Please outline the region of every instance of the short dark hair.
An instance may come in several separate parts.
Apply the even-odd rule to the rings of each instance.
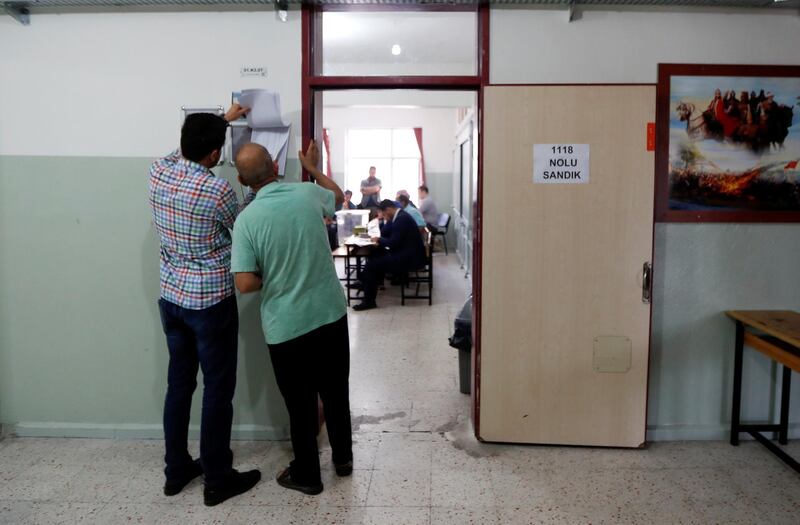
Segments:
[[[187,116],[181,130],[181,153],[186,159],[196,162],[200,161],[215,150],[220,150],[224,146],[226,131],[228,124],[226,120],[217,115],[209,113],[195,113]]]
[[[351,190],[347,190],[343,193],[346,195],[351,195],[352,197],[353,192]]]
[[[393,201],[388,199],[385,199],[379,203],[377,207],[381,210],[385,210],[388,208],[397,208],[397,204]]]
[[[397,200],[404,205],[408,205],[410,202],[410,197],[404,194],[401,194],[397,196]]]
[[[420,185],[418,189],[423,191],[427,193],[429,193],[429,190],[427,186],[425,185]]]

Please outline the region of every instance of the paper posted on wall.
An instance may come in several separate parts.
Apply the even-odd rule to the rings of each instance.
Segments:
[[[285,126],[268,128],[264,129],[253,129],[251,137],[251,141],[264,146],[271,155],[274,160],[278,162],[279,170],[279,175],[284,175],[287,155],[288,151],[288,142],[290,126]]]
[[[281,116],[280,109],[280,96],[278,93],[263,89],[250,89],[248,90],[242,90],[239,96],[239,102],[242,106],[250,108],[247,117],[248,127],[255,129],[262,128],[268,128],[284,126]]]
[[[278,93],[263,89],[250,89],[241,91],[238,95],[238,103],[251,109],[247,115],[247,127],[250,131],[248,139],[265,147],[274,160],[278,162],[278,171],[281,176],[285,175],[285,170],[291,126],[283,122],[280,110],[280,97]],[[235,152],[242,144],[234,140],[234,159]],[[240,137],[244,139],[244,132]]]

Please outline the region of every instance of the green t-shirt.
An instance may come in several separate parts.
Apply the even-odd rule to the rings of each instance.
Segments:
[[[312,183],[288,183],[274,182],[259,190],[254,201],[239,215],[234,225],[231,269],[233,273],[248,272],[261,273],[263,281],[261,311],[262,327],[268,344],[278,344],[300,336],[322,326],[336,321],[346,314],[346,299],[335,269],[323,217],[334,215],[335,200],[333,192]]]
[[[413,218],[416,223],[417,227],[425,227],[426,223],[420,211],[416,208],[410,205],[402,209],[407,213]]]

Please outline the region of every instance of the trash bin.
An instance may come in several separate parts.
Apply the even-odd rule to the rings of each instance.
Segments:
[[[471,394],[471,361],[472,339],[472,298],[471,294],[454,321],[454,331],[453,336],[449,338],[449,345],[459,350],[459,370],[460,392],[464,394]]]

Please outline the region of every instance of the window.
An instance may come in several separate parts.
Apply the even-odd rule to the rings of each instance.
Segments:
[[[353,202],[359,203],[361,199],[359,190],[361,181],[367,178],[371,166],[376,167],[376,177],[381,180],[382,186],[380,199],[394,199],[398,191],[407,190],[412,200],[416,200],[420,174],[420,153],[413,128],[402,128],[400,129],[351,129],[347,131],[346,149],[345,188],[354,192]]]

